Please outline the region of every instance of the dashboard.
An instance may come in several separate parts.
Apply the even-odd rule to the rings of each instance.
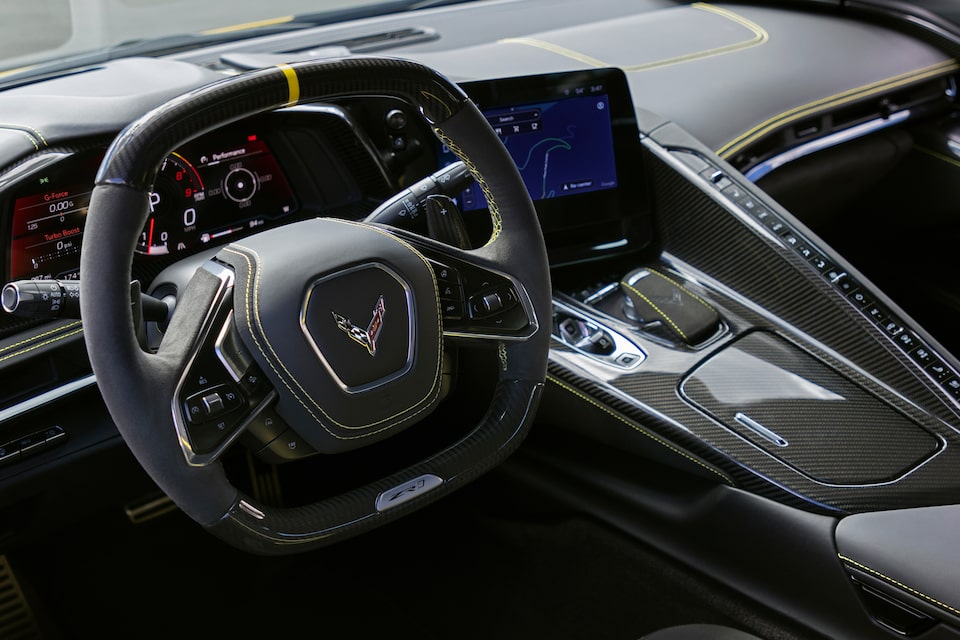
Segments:
[[[542,463],[569,472],[555,486],[596,490],[599,496],[622,490],[610,477],[621,455],[656,461],[684,475],[660,505],[651,487],[616,496],[649,517],[642,534],[668,548],[674,538],[657,530],[661,517],[690,537],[684,513],[735,500],[761,500],[756,515],[784,525],[760,533],[745,523],[721,559],[710,541],[690,541],[718,577],[751,573],[739,586],[778,584],[777,568],[754,569],[752,536],[766,536],[764,550],[782,556],[781,541],[792,541],[826,565],[823,590],[784,586],[785,598],[861,602],[847,583],[872,576],[836,556],[836,547],[861,549],[861,531],[837,538],[836,525],[867,515],[940,508],[955,511],[960,444],[960,361],[910,313],[811,227],[753,182],[797,167],[781,193],[847,192],[849,164],[870,175],[881,153],[842,156],[862,141],[919,126],[937,133],[925,160],[941,162],[953,144],[958,63],[942,41],[893,26],[893,19],[862,22],[819,10],[801,11],[752,5],[677,5],[665,2],[516,2],[496,0],[458,8],[266,37],[247,49],[240,44],[97,64],[81,72],[0,91],[0,111],[22,125],[0,125],[0,267],[6,280],[78,280],[87,211],[100,164],[116,134],[165,100],[248,68],[308,55],[321,45],[341,46],[362,28],[382,38],[379,51],[422,61],[456,80],[478,107],[508,150],[536,207],[550,262],[553,294],[548,375],[539,421],[608,453],[594,464],[573,447]],[[478,183],[450,190],[444,185],[457,158],[406,103],[373,94],[289,107],[210,130],[165,154],[149,192],[149,206],[133,254],[132,277],[151,290],[177,280],[230,242],[317,216],[383,222],[426,236],[432,232],[425,200],[445,193],[461,213],[469,247],[482,247],[492,232],[486,197]],[[28,473],[118,439],[97,395],[78,324],[65,318],[49,323],[0,317],[0,366],[12,384],[0,392],[1,451],[0,480],[19,489]],[[448,330],[479,316],[489,284],[437,265],[442,320]],[[273,431],[249,429],[240,441],[262,462],[285,463],[299,455]],[[896,585],[875,576],[870,586],[952,627],[960,627],[956,611],[908,597]],[[906,552],[873,559],[937,591],[943,584],[914,570]],[[374,339],[386,312],[378,303],[366,334],[343,315],[339,330]],[[684,501],[690,477],[710,485],[698,506],[662,507]],[[79,397],[94,409],[67,425],[63,408]],[[891,184],[942,174],[919,162]],[[604,499],[578,506],[619,526],[629,518],[603,513]],[[846,609],[822,624],[826,634],[849,625]],[[954,519],[931,524],[946,546]],[[68,96],[79,106],[71,113],[46,95]],[[190,391],[197,404],[210,394],[199,380]],[[622,487],[642,467],[629,457]],[[818,165],[821,151],[841,156]]]

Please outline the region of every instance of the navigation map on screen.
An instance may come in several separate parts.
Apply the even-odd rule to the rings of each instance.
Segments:
[[[572,89],[569,97],[542,103],[486,110],[484,114],[503,142],[518,167],[532,199],[539,200],[615,188],[617,184],[609,99],[606,93],[593,93],[602,87]],[[487,204],[479,187],[475,184],[462,194],[460,206],[465,211],[485,208]],[[456,159],[445,146],[442,151],[444,164]]]

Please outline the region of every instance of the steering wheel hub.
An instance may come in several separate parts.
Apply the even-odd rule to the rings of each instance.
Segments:
[[[442,344],[436,280],[428,260],[407,243],[372,226],[332,219],[313,219],[265,232],[226,247],[216,257],[234,268],[237,278],[233,302],[237,317],[237,329],[245,345],[279,393],[278,413],[318,451],[333,453],[364,446],[404,428],[433,409],[439,397]]]

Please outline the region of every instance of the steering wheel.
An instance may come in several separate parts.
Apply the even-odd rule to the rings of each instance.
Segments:
[[[374,528],[432,502],[498,464],[518,446],[529,429],[543,387],[549,341],[550,283],[546,252],[536,213],[515,165],[484,117],[456,85],[421,64],[395,59],[347,58],[277,66],[226,79],[173,99],[127,127],[111,145],[99,169],[87,216],[81,263],[81,310],[89,356],[104,400],[126,444],[156,483],[190,517],[233,546],[258,553],[283,554],[313,549]],[[389,94],[415,106],[439,138],[466,163],[486,196],[494,231],[487,245],[467,251],[384,224],[320,218],[289,224],[230,243],[196,272],[183,292],[157,352],[144,351],[137,339],[129,279],[136,241],[147,219],[149,194],[161,160],[181,144],[212,129],[258,113],[324,98]],[[481,343],[496,351],[500,367],[486,415],[462,438],[401,471],[306,506],[279,508],[257,502],[230,484],[219,457],[242,432],[280,423],[291,436],[330,456],[389,438],[426,417],[440,402],[443,344],[450,340]]]

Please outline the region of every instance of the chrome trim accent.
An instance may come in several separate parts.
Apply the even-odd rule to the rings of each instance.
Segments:
[[[263,512],[244,500],[239,500],[238,507],[244,512],[258,520],[264,520],[265,516],[264,512]]]
[[[217,358],[223,365],[230,375],[234,382],[239,382],[244,372],[245,371],[238,371],[234,362],[225,356],[223,352],[223,344],[230,331],[234,316],[234,311],[230,310],[224,324],[214,344],[214,351]],[[253,362],[251,358],[248,358],[248,367]]]
[[[875,132],[906,121],[911,115],[910,110],[904,110],[883,118],[879,118],[833,133],[793,148],[770,158],[756,165],[743,174],[750,182],[756,182],[768,174],[784,165],[817,152]]]
[[[582,355],[594,360],[621,370],[633,370],[646,360],[647,354],[641,347],[617,331],[599,321],[598,317],[586,313],[557,299],[556,294],[553,301],[554,312],[558,311],[564,314],[592,323],[612,337],[614,342],[614,349],[612,353],[605,355],[593,353],[567,341],[551,331],[551,338]],[[638,356],[636,360],[626,365],[616,361],[624,355]]]
[[[380,262],[368,262],[333,273],[313,281],[310,285],[301,304],[299,318],[299,325],[303,334],[307,339],[314,352],[334,381],[345,393],[352,394],[364,392],[387,384],[407,374],[412,368],[415,354],[416,324],[417,320],[413,297],[413,292],[408,283],[397,273],[392,269]],[[400,284],[404,291],[407,304],[408,328],[408,347],[406,360],[404,366],[399,370],[366,384],[350,387],[340,378],[326,359],[306,325],[306,311],[314,290],[320,284],[347,274],[371,268],[377,268],[385,272]]]
[[[0,425],[4,422],[18,417],[43,406],[58,400],[78,391],[96,384],[96,378],[93,373],[37,395],[0,411]]]
[[[376,511],[381,512],[399,506],[432,490],[442,485],[445,480],[433,474],[424,474],[406,482],[391,488],[379,494],[376,501]]]
[[[773,431],[741,412],[737,412],[734,417],[736,421],[779,447],[786,447],[790,445],[786,440]]]
[[[252,420],[264,409],[276,399],[278,393],[273,389],[216,449],[209,453],[201,454],[193,450],[179,400],[187,375],[199,354],[201,348],[207,341],[214,329],[213,320],[225,302],[229,301],[235,281],[235,275],[232,269],[222,264],[211,260],[206,262],[200,267],[220,279],[221,283],[203,321],[200,331],[171,399],[171,412],[181,449],[188,464],[199,467],[206,466],[216,461],[219,457],[243,432]]]

